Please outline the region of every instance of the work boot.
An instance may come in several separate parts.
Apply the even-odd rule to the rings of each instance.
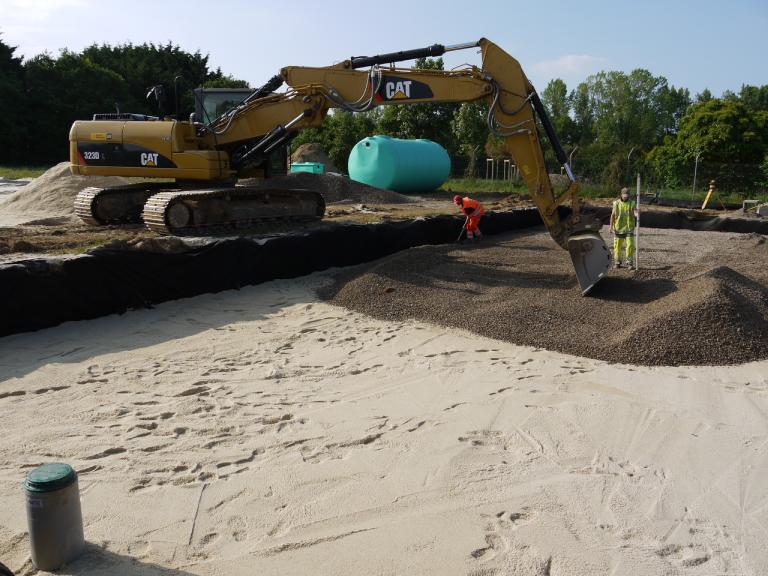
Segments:
[[[619,269],[623,267],[622,262],[619,260],[618,259],[615,263],[614,267],[617,269]]]

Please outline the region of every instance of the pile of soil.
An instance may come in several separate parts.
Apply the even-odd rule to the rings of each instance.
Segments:
[[[308,143],[299,146],[290,158],[290,163],[316,162],[323,163],[325,167],[325,172],[340,172],[325,152],[321,144],[313,143]]]
[[[28,213],[35,218],[49,218],[74,217],[74,209],[73,204],[75,196],[83,189],[89,187],[104,187],[122,185],[128,183],[126,179],[119,177],[83,176],[73,176],[70,172],[70,162],[62,162],[53,167],[18,190],[0,200],[0,211],[18,213]]]
[[[355,203],[378,204],[389,204],[408,203],[414,201],[408,197],[395,192],[370,186],[351,180],[347,177],[327,174],[316,174],[305,172],[295,172],[283,176],[279,176],[259,181],[249,181],[248,184],[267,188],[286,188],[314,190],[322,194],[327,204],[344,201],[351,201]]]
[[[322,290],[321,296],[333,303],[383,319],[397,320],[416,319],[459,328],[504,341],[620,363],[647,365],[729,365],[768,358],[768,243],[764,236],[677,230],[647,231],[641,243],[641,271],[615,270],[599,283],[587,298],[580,296],[570,259],[544,232],[513,232],[479,244],[428,246],[410,249],[372,263],[338,273],[334,284]]]

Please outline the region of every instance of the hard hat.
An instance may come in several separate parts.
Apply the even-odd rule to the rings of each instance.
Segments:
[[[454,204],[461,204],[462,200],[461,196],[457,195],[455,195],[453,200]]]
[[[622,195],[627,194],[628,196],[629,192],[629,189],[626,187],[625,187],[621,189],[621,193]]]

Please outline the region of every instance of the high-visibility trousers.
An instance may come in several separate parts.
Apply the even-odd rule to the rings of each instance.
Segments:
[[[614,257],[616,262],[622,262],[622,251],[623,253],[626,245],[626,261],[632,262],[636,251],[636,245],[634,231],[621,235],[616,234],[614,240]]]
[[[476,216],[470,216],[467,221],[466,228],[468,234],[472,233],[475,234],[480,234],[479,227],[479,223],[482,215],[478,215]]]

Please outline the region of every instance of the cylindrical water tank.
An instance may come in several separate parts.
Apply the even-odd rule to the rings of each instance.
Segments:
[[[352,150],[348,162],[348,170],[351,179],[369,185],[398,192],[408,193],[433,191],[448,179],[450,172],[450,159],[446,150],[435,142],[424,139],[406,140],[376,135],[364,139],[357,143]]]

